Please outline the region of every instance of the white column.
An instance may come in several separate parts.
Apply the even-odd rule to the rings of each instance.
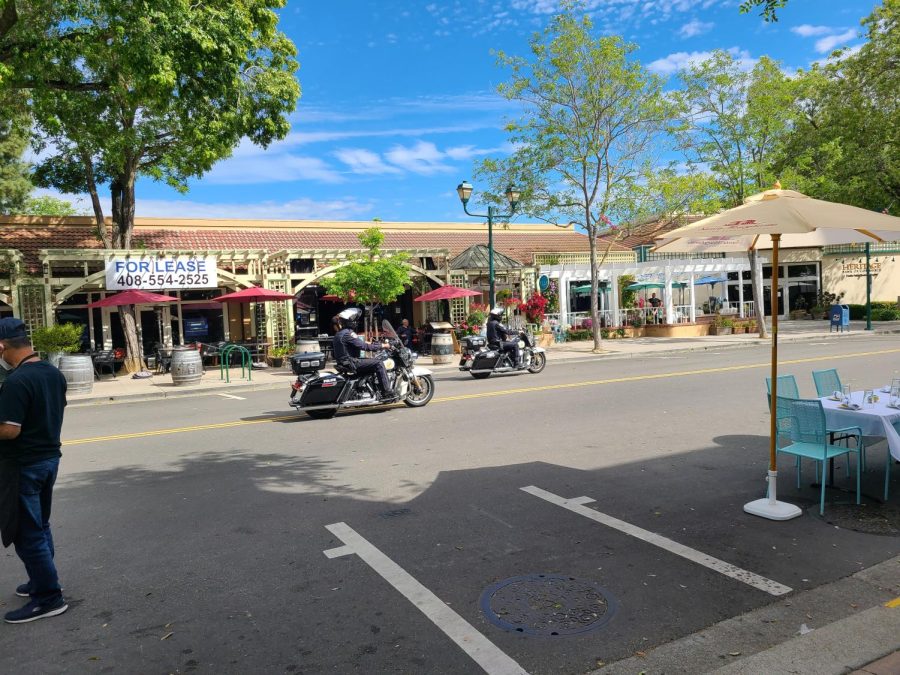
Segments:
[[[619,311],[620,313],[619,300],[619,276],[617,271],[613,269],[614,270],[610,270],[610,300],[609,305],[611,316],[612,325],[618,326],[620,323]]]
[[[690,323],[696,323],[696,309],[695,286],[694,284],[695,280],[695,276],[692,271],[689,278],[690,288],[689,298],[690,297]]]
[[[569,277],[564,273],[560,273],[558,281],[560,320],[560,325],[563,326],[568,325],[569,321]]]
[[[743,293],[743,286],[742,269],[737,272],[739,281],[738,285],[739,307],[739,318],[745,318],[744,298]]]
[[[675,322],[674,306],[672,294],[672,272],[671,268],[668,264],[665,269],[665,286],[664,290],[665,296],[665,322],[668,324],[674,324]]]

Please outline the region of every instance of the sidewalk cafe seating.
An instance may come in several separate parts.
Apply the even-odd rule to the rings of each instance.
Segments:
[[[836,369],[826,369],[828,370],[813,371],[812,375],[815,385],[818,398],[819,397],[831,396],[834,392],[838,392],[842,390],[842,384]]]
[[[170,372],[172,357],[172,350],[164,347],[163,345],[157,345],[156,353],[157,361],[157,372],[164,374]]]
[[[104,369],[109,369],[114,379],[116,376],[116,369],[117,361],[114,350],[102,350],[95,352],[92,356],[92,361],[95,374],[97,379],[101,379],[101,375]]]
[[[824,503],[829,461],[838,456],[846,455],[848,474],[851,454],[857,454],[856,473],[856,503],[860,504],[860,484],[861,466],[859,461],[863,446],[863,436],[860,428],[852,427],[830,430],[826,428],[826,420],[822,402],[817,399],[807,400],[778,396],[776,403],[776,418],[778,453],[793,455],[796,459],[797,487],[801,485],[801,462],[803,458],[811,459],[821,465],[820,496],[820,515],[824,515]],[[834,445],[830,440],[831,432],[839,432],[845,436],[855,438],[856,447]]]
[[[787,398],[800,399],[799,390],[794,375],[784,375],[778,376],[777,381],[778,396]],[[771,404],[771,378],[766,376],[767,400]]]

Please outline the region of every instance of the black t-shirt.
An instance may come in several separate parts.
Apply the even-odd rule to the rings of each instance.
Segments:
[[[0,423],[16,424],[22,427],[19,436],[11,440],[0,440],[0,456],[16,460],[23,465],[61,456],[61,432],[64,408],[66,404],[66,381],[58,369],[46,361],[23,363],[8,375],[0,390]]]

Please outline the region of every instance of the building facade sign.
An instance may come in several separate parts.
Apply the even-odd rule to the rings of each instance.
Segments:
[[[842,272],[844,276],[866,276],[866,264],[863,262],[842,263]],[[880,262],[871,261],[869,266],[872,276],[876,275],[881,271],[882,265]]]
[[[106,261],[106,290],[114,291],[134,289],[152,291],[170,289],[192,289],[215,288],[218,286],[216,256],[178,256],[176,257],[149,257],[145,258],[127,257],[116,257]]]

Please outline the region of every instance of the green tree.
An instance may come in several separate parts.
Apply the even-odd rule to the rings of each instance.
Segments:
[[[678,144],[690,166],[707,170],[718,185],[722,206],[728,209],[741,204],[746,197],[770,187],[776,179],[774,165],[779,152],[789,133],[796,86],[780,69],[776,62],[763,56],[750,72],[745,72],[729,53],[717,49],[706,61],[690,65],[680,75],[684,87],[676,95],[684,115],[684,122],[676,134]],[[750,255],[753,295],[760,337],[766,337],[762,291],[763,287],[757,252],[753,250]]]
[[[13,214],[21,212],[32,189],[28,174],[30,168],[21,158],[28,144],[28,117],[18,112],[0,119],[0,213]]]
[[[402,253],[388,253],[381,250],[384,240],[384,234],[374,226],[358,234],[360,243],[364,250],[353,256],[348,264],[336,270],[332,276],[323,279],[322,283],[328,293],[336,295],[348,302],[363,304],[366,308],[366,331],[371,325],[372,315],[376,306],[390,303],[396,300],[411,283],[406,255]]]
[[[785,181],[812,196],[880,211],[886,208],[900,208],[900,104],[897,93],[900,87],[900,0],[885,0],[863,22],[868,38],[857,53],[838,52],[834,60],[800,75],[793,131],[779,158],[778,167]]]
[[[26,198],[25,204],[20,213],[23,215],[40,216],[51,216],[60,217],[78,215],[82,215],[81,211],[74,206],[69,202],[65,200],[50,196],[39,196]]]
[[[740,6],[740,13],[749,13],[759,6],[761,9],[760,14],[766,22],[775,22],[778,20],[777,15],[777,10],[784,8],[787,4],[788,0],[744,0]]]
[[[520,211],[528,215],[559,223],[574,222],[584,229],[589,239],[591,267],[591,310],[595,351],[602,348],[598,307],[598,248],[604,244],[608,253],[610,242],[598,242],[598,236],[615,221],[630,222],[654,161],[654,142],[673,114],[662,91],[662,81],[629,57],[636,48],[615,36],[595,38],[590,17],[576,18],[581,5],[565,3],[561,14],[553,17],[542,34],[535,35],[530,42],[530,59],[498,53],[498,64],[511,70],[511,79],[498,88],[501,95],[522,105],[523,115],[506,126],[511,142],[517,149],[507,160],[486,160],[478,171],[491,180],[491,193],[487,198],[499,204],[503,186],[512,181],[522,188]]]
[[[1,40],[5,40],[7,87],[27,88],[46,157],[34,170],[37,183],[70,192],[88,192],[99,236],[106,248],[130,249],[135,215],[135,187],[139,176],[164,181],[177,190],[186,191],[190,177],[201,176],[245,139],[263,147],[287,134],[290,126],[287,116],[294,108],[299,95],[294,44],[278,30],[277,9],[284,7],[284,0],[206,0],[202,2],[137,3],[124,0],[62,0],[37,16],[43,22],[50,16],[50,30],[36,31],[21,19]],[[137,339],[132,308],[120,308],[131,369],[139,367]],[[103,184],[109,185],[112,205],[112,232],[108,230],[98,193]]]

